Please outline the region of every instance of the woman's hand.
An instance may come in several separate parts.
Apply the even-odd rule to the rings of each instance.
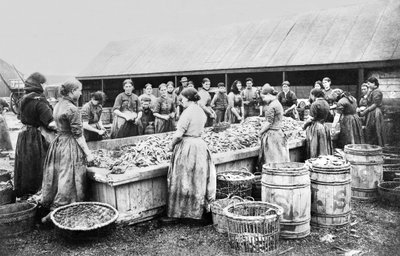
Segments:
[[[171,142],[168,147],[169,151],[172,152],[174,148],[173,144]]]
[[[105,130],[99,130],[97,131],[98,135],[102,136],[105,132]]]
[[[94,157],[91,153],[91,151],[87,156],[86,154],[86,158],[87,162],[93,162],[94,161]]]

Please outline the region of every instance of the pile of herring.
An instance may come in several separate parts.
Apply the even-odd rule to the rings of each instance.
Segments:
[[[134,144],[121,147],[114,150],[106,150],[102,149],[92,152],[95,157],[93,165],[97,167],[106,168],[112,170],[117,173],[122,169],[135,166],[140,167],[155,165],[169,161],[172,153],[168,149],[169,144],[172,140],[173,133],[166,133],[148,137]],[[266,119],[258,117],[249,117],[242,124],[232,125],[226,130],[216,133],[212,131],[212,128],[206,128],[202,136],[208,147],[211,153],[218,153],[238,150],[257,146],[260,143],[258,133]],[[283,130],[288,140],[305,138],[305,134],[302,128],[302,124],[290,118],[285,117],[283,121]]]

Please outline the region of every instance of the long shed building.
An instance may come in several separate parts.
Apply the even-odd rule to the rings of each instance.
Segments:
[[[209,77],[214,87],[219,82],[226,82],[229,91],[230,84],[236,79],[243,80],[247,77],[253,77],[256,86],[260,86],[267,82],[280,89],[281,82],[288,79],[299,98],[307,98],[314,82],[325,77],[330,77],[332,81],[332,88],[339,88],[350,91],[355,96],[359,96],[360,86],[368,76],[374,75],[380,80],[387,112],[400,108],[400,0],[380,0],[361,4],[286,17],[279,19],[232,25],[213,29],[186,33],[172,36],[154,36],[140,37],[133,40],[110,42],[77,77],[83,84],[84,95],[83,100],[88,102],[90,91],[103,90],[109,98],[108,107],[112,104],[116,95],[122,91],[122,81],[127,78],[133,79],[137,93],[141,94],[144,85],[149,82],[156,88],[161,82],[174,81],[177,85],[181,76],[187,76],[199,87],[202,78]]]

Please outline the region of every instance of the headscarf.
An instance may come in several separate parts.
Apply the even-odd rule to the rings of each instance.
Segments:
[[[42,84],[46,82],[46,78],[41,73],[37,72],[36,72],[32,74],[24,81],[25,85],[24,90],[28,93],[35,92],[40,94],[43,93],[44,89],[43,90]]]

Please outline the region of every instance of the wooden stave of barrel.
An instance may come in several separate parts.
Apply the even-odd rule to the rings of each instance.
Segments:
[[[346,160],[350,162],[351,166],[351,172],[352,180],[351,184],[352,190],[352,199],[367,201],[377,200],[378,196],[378,185],[383,179],[383,162],[382,147],[376,145],[362,144],[350,144],[345,146],[344,151]]]
[[[293,239],[304,238],[310,234],[310,223],[311,217],[310,215],[311,199],[310,180],[308,168],[303,163],[292,162],[288,163],[277,163],[265,164],[263,168],[261,186],[262,194],[262,201],[280,205],[284,210],[280,223],[281,229],[280,237],[286,239]]]
[[[325,228],[336,227],[340,227],[348,225],[350,221],[351,203],[351,185],[350,164],[344,165],[333,168],[331,167],[321,167],[311,166],[310,177],[311,175],[311,225]]]

